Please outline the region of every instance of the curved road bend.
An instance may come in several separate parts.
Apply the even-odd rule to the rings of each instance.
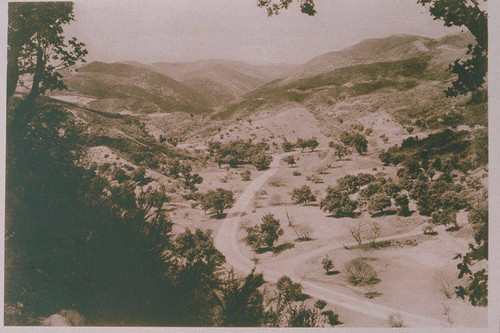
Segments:
[[[271,176],[277,172],[281,158],[287,154],[281,154],[274,157],[269,169],[251,182],[237,200],[232,208],[228,211],[226,219],[222,223],[214,239],[215,246],[225,255],[227,263],[245,274],[249,274],[255,265],[253,261],[243,255],[239,250],[237,237],[240,219],[243,212],[247,212],[254,196],[259,189]],[[307,281],[295,275],[289,276],[291,279],[302,284],[304,291],[315,298],[321,298],[328,302],[348,309],[357,312],[386,320],[390,314],[397,312],[401,314],[407,326],[414,327],[445,327],[450,325],[446,322],[414,314],[389,307],[377,304],[332,290],[313,282]],[[326,251],[341,248],[343,244],[332,244],[301,255],[294,258],[294,265],[300,264],[309,258],[322,254]],[[262,273],[266,281],[276,283],[285,273],[267,269],[265,270],[257,266],[255,271]],[[379,240],[385,240],[401,238],[421,233],[421,230],[415,230],[410,232],[391,237],[384,237]],[[355,244],[344,244],[348,246]]]

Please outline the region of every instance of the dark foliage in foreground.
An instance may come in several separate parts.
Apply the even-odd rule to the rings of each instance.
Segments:
[[[171,236],[171,221],[162,209],[167,197],[151,192],[135,197],[135,184],[127,180],[118,186],[111,186],[107,180],[96,175],[95,170],[87,170],[77,165],[82,149],[79,144],[81,131],[66,122],[66,112],[38,105],[29,110],[9,109],[6,220],[6,304],[23,304],[23,313],[17,318],[6,318],[6,324],[37,324],[26,319],[47,316],[66,308],[73,308],[80,312],[94,325],[213,325],[213,307],[217,300],[215,291],[220,281],[214,275],[224,261],[224,257],[214,248],[210,234],[198,230],[194,233],[187,231],[176,238]]]

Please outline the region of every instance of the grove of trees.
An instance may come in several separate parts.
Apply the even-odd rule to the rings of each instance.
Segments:
[[[242,164],[253,164],[259,170],[263,170],[267,169],[272,161],[271,157],[265,153],[270,148],[268,144],[264,142],[259,142],[254,144],[250,139],[246,141],[242,140],[234,140],[224,144],[220,142],[214,141],[209,142],[208,149],[209,154],[214,157],[220,168],[224,164],[226,164],[233,168]]]

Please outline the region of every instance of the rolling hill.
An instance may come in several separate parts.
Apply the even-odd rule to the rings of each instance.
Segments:
[[[121,63],[114,63],[110,64],[99,62],[93,62],[83,67],[79,68],[77,73],[64,78],[70,93],[74,92],[97,98],[91,106],[97,109],[114,112],[125,111],[137,113],[172,112],[204,113],[209,111],[208,103],[202,95],[179,82],[165,75],[143,68]]]
[[[264,85],[247,94],[241,102],[232,105],[215,117],[223,119],[236,115],[241,116],[248,115],[258,108],[270,108],[288,103],[301,103],[313,110],[320,108],[327,109],[334,109],[336,105],[343,105],[343,109],[350,105],[355,105],[362,100],[373,99],[369,107],[377,109],[377,102],[380,96],[385,96],[379,102],[391,100],[395,103],[391,105],[384,104],[384,108],[394,111],[402,122],[408,120],[401,110],[408,110],[417,105],[423,93],[440,101],[440,108],[445,105],[450,107],[456,100],[446,99],[442,93],[452,76],[446,71],[449,63],[466,54],[466,46],[470,40],[470,34],[458,34],[436,39],[405,35],[394,35],[384,39],[369,39],[344,50],[328,53],[317,57],[302,65],[286,78],[275,80]],[[402,100],[395,101],[396,97]]]

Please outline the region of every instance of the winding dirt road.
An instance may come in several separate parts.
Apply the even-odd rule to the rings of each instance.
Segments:
[[[313,297],[323,299],[329,303],[337,305],[356,312],[386,320],[390,314],[397,313],[401,314],[407,326],[414,327],[445,327],[450,325],[446,322],[406,312],[393,308],[376,304],[360,298],[350,296],[327,288],[318,284],[305,280],[294,273],[295,269],[284,272],[261,268],[239,251],[237,235],[241,217],[243,212],[247,212],[254,196],[261,186],[278,170],[281,158],[287,154],[275,155],[269,169],[251,182],[229,211],[215,237],[215,246],[225,255],[227,263],[243,273],[248,275],[255,266],[255,271],[263,274],[266,281],[274,283],[285,274],[296,282],[301,283],[305,292]],[[331,244],[294,257],[289,267],[296,267],[305,261],[328,251],[344,247],[342,244]],[[407,237],[421,234],[421,230],[419,229],[403,234],[381,238],[380,241]],[[350,247],[355,244],[343,244]]]

